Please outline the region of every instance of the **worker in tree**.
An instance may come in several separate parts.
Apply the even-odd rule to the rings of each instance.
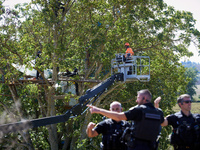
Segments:
[[[74,77],[72,76],[78,75],[78,69],[76,67],[73,72],[71,72],[67,69],[66,68],[66,73],[63,75],[69,77]]]
[[[128,46],[130,46],[129,43],[125,43],[126,53],[125,57],[127,58],[129,56],[133,56],[134,54],[133,50],[131,50],[133,49]]]
[[[125,43],[126,53],[124,58],[123,58],[126,63],[130,63],[129,59],[130,60],[132,60],[132,57],[130,57],[134,55],[133,49],[132,51],[132,48],[128,47],[130,46],[129,43]],[[130,66],[129,68],[128,75],[131,75],[132,73],[132,67]]]
[[[39,50],[37,53],[36,57],[36,61],[40,58],[41,58],[41,53],[43,53]],[[36,70],[36,79],[40,79],[38,78],[41,77],[41,76],[38,70]],[[35,62],[35,63],[36,63],[37,62]],[[40,64],[41,66],[41,63]]]

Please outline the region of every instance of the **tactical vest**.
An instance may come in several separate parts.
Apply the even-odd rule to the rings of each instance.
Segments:
[[[177,124],[180,125],[176,128],[174,128],[172,134],[171,133],[170,143],[173,145],[184,146],[182,145],[188,146],[197,147],[199,148],[192,148],[195,149],[199,149],[200,143],[199,139],[200,133],[200,126],[198,122],[197,121],[196,116],[197,115],[193,114],[193,118],[194,118],[193,122],[187,122],[185,121],[181,112],[179,112],[174,114],[177,118]]]
[[[127,125],[125,122],[126,121],[121,121],[121,122],[117,124],[113,123],[113,120],[110,119],[104,120],[109,123],[106,124],[109,124],[108,128],[106,130],[108,131],[106,135],[105,133],[102,138],[101,149],[104,150],[126,150],[126,145],[123,143],[122,142],[121,137]]]
[[[138,139],[150,141],[156,141],[156,140],[158,136],[160,131],[161,117],[161,113],[158,109],[150,107],[148,107],[144,105],[141,105],[137,107],[140,107],[142,110],[142,119],[139,121],[134,121],[134,126],[135,130],[134,135],[135,133],[134,137]]]

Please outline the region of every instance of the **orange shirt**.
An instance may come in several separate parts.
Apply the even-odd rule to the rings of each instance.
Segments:
[[[127,53],[125,54],[130,53],[132,57],[134,54],[133,50],[131,49],[133,48],[127,48],[126,52]]]

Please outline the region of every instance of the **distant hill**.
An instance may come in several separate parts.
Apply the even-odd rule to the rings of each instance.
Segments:
[[[181,62],[182,64],[183,65],[188,68],[196,68],[196,69],[198,72],[198,80],[196,84],[196,85],[200,85],[200,63],[193,62],[189,61],[185,62]]]
[[[193,62],[189,61],[185,62],[181,62],[182,64],[183,65],[188,68],[193,67],[191,68],[195,68],[199,71],[197,72],[200,73],[200,63]]]

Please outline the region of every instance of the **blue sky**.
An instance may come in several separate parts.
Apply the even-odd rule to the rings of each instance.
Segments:
[[[169,5],[174,6],[176,10],[181,10],[189,11],[194,14],[193,15],[193,16],[196,20],[196,27],[200,32],[200,13],[199,8],[200,4],[200,0],[165,0],[163,1]],[[192,44],[189,48],[189,52],[190,51],[194,53],[194,56],[189,58],[185,57],[186,58],[181,59],[181,61],[188,60],[193,61],[191,62],[196,62],[200,63],[200,56],[198,56],[198,49],[193,45]],[[20,3],[29,2],[32,0],[5,0],[4,6],[9,7],[13,7],[15,4]]]

